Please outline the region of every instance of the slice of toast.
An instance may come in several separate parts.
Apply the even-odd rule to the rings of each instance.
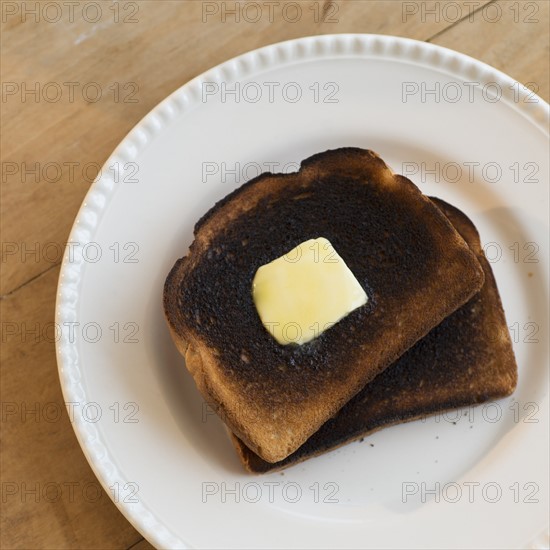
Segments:
[[[295,452],[284,460],[274,464],[264,461],[233,435],[233,441],[244,466],[251,472],[264,473],[292,465],[358,438],[384,427],[454,408],[468,406],[507,396],[514,391],[517,380],[517,368],[506,320],[492,270],[482,251],[479,236],[473,224],[462,212],[438,199],[432,199],[447,216],[479,258],[485,273],[485,282],[479,293],[445,320],[370,383],[339,411],[337,415],[328,421]]]
[[[171,334],[204,398],[243,442],[266,461],[277,462],[290,455],[371,380],[481,288],[484,273],[474,254],[439,209],[410,180],[394,174],[374,152],[348,147],[318,154],[303,161],[298,172],[290,174],[261,174],[218,202],[195,226],[195,239],[187,256],[177,261],[167,278],[164,290],[164,308]],[[303,346],[280,345],[263,326],[252,299],[252,281],[257,269],[308,239],[326,237],[367,292],[368,302]]]

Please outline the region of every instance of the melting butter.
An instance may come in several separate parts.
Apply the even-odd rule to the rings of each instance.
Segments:
[[[253,280],[253,298],[260,318],[264,326],[279,343],[285,345],[292,343],[303,344],[312,340],[356,309],[369,301],[367,295],[352,272],[327,239],[321,237],[305,241],[284,255],[258,268]]]

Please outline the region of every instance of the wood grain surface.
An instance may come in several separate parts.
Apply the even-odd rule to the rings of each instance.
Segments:
[[[240,21],[223,10],[223,3],[180,0],[141,0],[117,2],[80,2],[75,6],[62,2],[2,1],[1,72],[2,85],[1,120],[2,183],[1,196],[2,263],[1,292],[2,333],[1,366],[2,519],[1,548],[133,548],[143,550],[151,547],[125,519],[99,485],[75,438],[59,386],[52,329],[57,280],[62,255],[73,220],[94,177],[119,141],[155,104],[194,76],[231,57],[268,44],[307,35],[339,33],[379,33],[410,37],[452,48],[489,63],[534,88],[547,101],[549,96],[549,5],[548,1],[408,2],[395,0],[300,1],[301,16],[284,0],[270,13],[266,8],[257,22],[244,1],[237,4]],[[225,2],[228,9],[236,2]]]

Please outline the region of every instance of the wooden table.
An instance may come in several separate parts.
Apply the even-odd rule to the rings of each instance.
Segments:
[[[2,276],[1,281],[2,307],[2,501],[1,548],[150,548],[101,489],[76,441],[64,404],[58,380],[52,329],[56,288],[62,252],[78,208],[97,171],[126,133],[160,100],[193,77],[224,60],[263,45],[307,35],[334,33],[380,33],[411,37],[461,51],[501,69],[522,83],[531,83],[546,101],[549,97],[549,1],[535,1],[420,2],[363,0],[329,1],[300,0],[301,16],[294,3],[281,0],[270,8],[259,0],[260,11],[242,1],[233,12],[234,2],[206,2],[191,0],[143,0],[118,2],[2,2]]]

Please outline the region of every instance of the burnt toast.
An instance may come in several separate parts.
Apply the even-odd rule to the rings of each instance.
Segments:
[[[329,420],[296,451],[279,463],[269,463],[259,457],[234,436],[232,438],[238,453],[246,469],[255,473],[264,473],[287,467],[337,447],[385,427],[455,408],[465,407],[508,396],[514,391],[517,381],[517,368],[507,323],[491,266],[484,256],[477,230],[469,218],[456,208],[438,199],[432,199],[445,214],[476,254],[485,272],[485,282],[480,291],[464,305],[448,317],[393,364],[381,373],[341,409],[336,416]]]
[[[446,217],[411,181],[392,172],[378,155],[368,150],[346,148],[319,153],[303,161],[298,172],[289,174],[264,173],[235,190],[207,212],[194,227],[195,238],[186,257],[179,259],[168,275],[164,289],[164,309],[171,335],[204,398],[243,442],[266,462],[279,462],[296,450],[371,380],[480,289],[485,276],[475,255]],[[252,298],[252,280],[257,269],[310,238],[327,237],[368,294],[369,301],[310,342],[299,346],[278,344],[261,323]]]

